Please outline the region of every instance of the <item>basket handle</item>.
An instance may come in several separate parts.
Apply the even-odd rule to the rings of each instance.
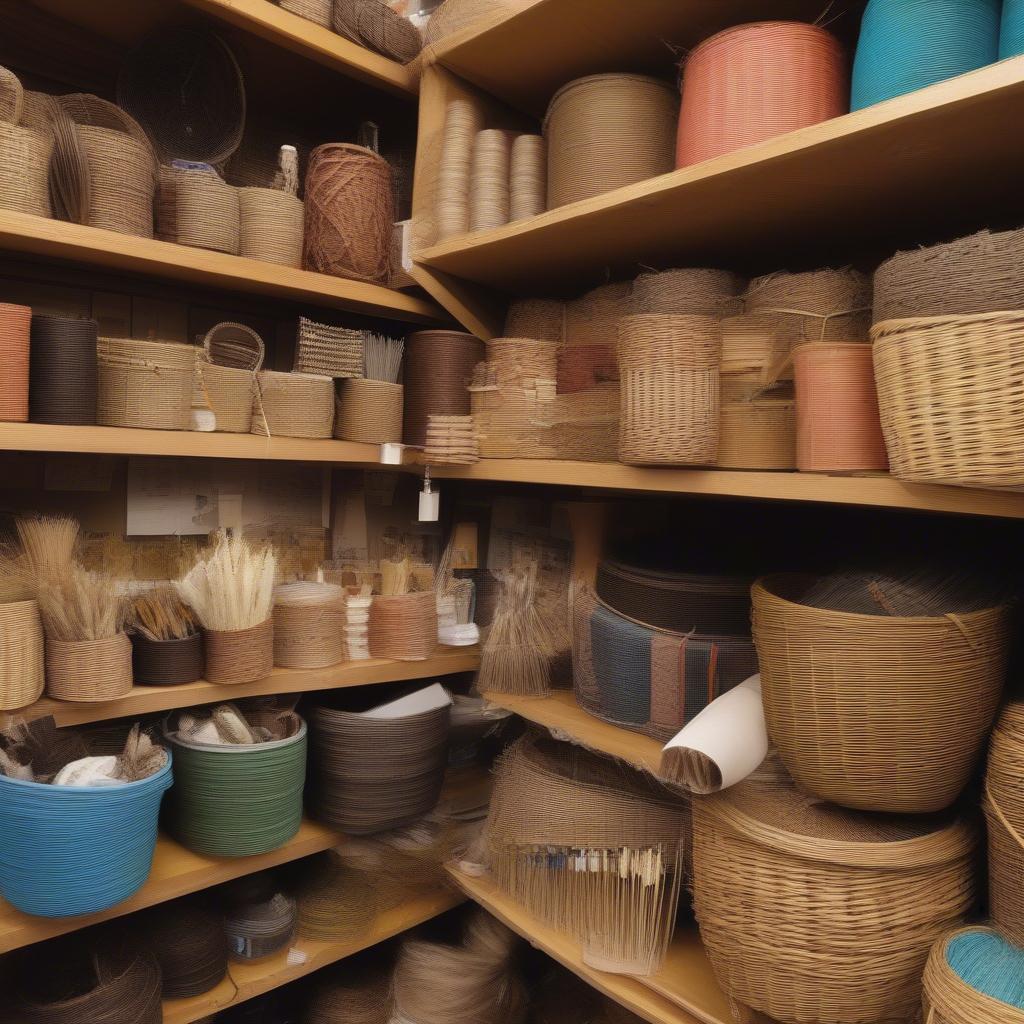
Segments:
[[[979,646],[978,642],[972,637],[970,632],[960,616],[954,613],[947,613],[945,617],[951,621],[963,635],[972,650],[977,650]]]
[[[995,814],[1000,822],[1017,844],[1024,850],[1024,839],[1016,829],[1005,816],[998,804],[993,797],[988,785],[985,786],[985,797],[989,806]]]

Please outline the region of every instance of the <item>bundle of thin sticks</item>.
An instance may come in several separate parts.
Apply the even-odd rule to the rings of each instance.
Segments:
[[[126,621],[125,602],[117,592],[114,582],[107,577],[90,573],[75,564],[66,569],[62,577],[39,577],[36,594],[47,639],[70,642],[105,639],[123,632]]]
[[[365,333],[363,338],[364,350],[364,378],[390,383],[397,383],[404,349],[404,340],[394,339],[380,335]]]
[[[171,586],[159,586],[136,597],[132,603],[130,620],[134,629],[143,636],[152,641],[165,641],[183,639],[196,633],[200,625],[192,609],[181,600]]]
[[[42,516],[24,516],[17,519],[15,524],[20,544],[20,561],[25,579],[43,581],[62,578],[70,569],[74,560],[75,548],[79,532],[78,520],[65,516],[46,517]]]

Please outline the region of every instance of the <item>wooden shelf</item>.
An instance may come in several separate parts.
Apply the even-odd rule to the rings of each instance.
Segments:
[[[557,960],[597,989],[653,1024],[728,1024],[732,1020],[726,998],[719,988],[694,927],[679,926],[665,967],[655,978],[643,979],[597,971],[584,963],[577,943],[566,935],[540,923],[505,894],[488,878],[471,876],[455,868],[449,868],[450,874],[466,894],[535,946]]]
[[[447,319],[439,307],[426,300],[377,285],[353,281],[255,260],[153,239],[146,239],[81,225],[2,210],[0,214],[0,250],[45,257],[236,292],[251,293],[394,320],[428,324]]]
[[[151,872],[147,882],[133,897],[110,909],[99,913],[67,918],[46,918],[27,915],[0,901],[0,954],[111,919],[240,877],[333,848],[342,841],[340,836],[322,825],[305,820],[297,835],[282,847],[269,853],[243,858],[212,858],[189,851],[166,835],[159,836]]]
[[[425,661],[405,662],[377,659],[351,662],[318,670],[275,669],[270,676],[252,683],[225,686],[203,680],[174,687],[155,687],[135,686],[128,695],[117,700],[95,704],[75,703],[44,698],[26,708],[10,713],[11,717],[32,719],[52,715],[59,726],[72,726],[111,719],[156,713],[229,699],[234,700],[256,696],[338,689],[371,684],[430,678],[475,670],[479,664],[479,648],[440,648]]]
[[[209,993],[187,1000],[165,1001],[164,1006],[164,1024],[190,1024],[227,1007],[241,1003],[300,978],[404,932],[453,908],[465,900],[460,893],[446,889],[414,897],[402,905],[379,914],[367,934],[348,942],[317,942],[298,938],[290,950],[255,964],[230,964],[228,978]],[[306,958],[300,963],[289,963],[289,953],[302,955]]]

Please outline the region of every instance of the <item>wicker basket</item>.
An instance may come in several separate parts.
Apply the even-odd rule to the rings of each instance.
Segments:
[[[255,187],[238,188],[240,215],[240,231],[239,256],[276,263],[301,269],[302,259],[304,210],[302,201],[293,195],[275,189]]]
[[[216,430],[222,432],[249,433],[252,427],[253,407],[256,391],[256,373],[262,368],[265,350],[262,338],[250,328],[241,324],[226,322],[215,326],[204,336],[202,352],[196,358],[196,393],[193,399],[195,405],[207,404],[216,416]]]
[[[26,422],[29,417],[30,348],[32,309],[28,306],[0,303],[0,363],[3,367],[3,376],[0,382],[0,420],[11,422]]]
[[[298,328],[295,359],[293,368],[295,372],[326,376],[338,379],[357,378],[363,376],[364,352],[364,331],[356,330],[317,322],[300,316]]]
[[[47,640],[45,645],[46,691],[48,695],[60,700],[88,703],[101,703],[126,696],[133,686],[131,642],[126,634],[120,633],[112,637],[98,640],[72,641]]]
[[[0,711],[16,710],[32,704],[42,695],[44,687],[44,643],[38,605],[33,599],[0,604]]]
[[[257,397],[251,432],[264,436],[280,436],[304,438],[332,438],[334,421],[334,386],[332,378],[318,375],[261,371],[257,376]]]
[[[203,678],[204,666],[204,646],[202,632],[197,632],[183,638],[156,641],[139,634],[132,636],[134,684],[142,686],[175,686],[194,682]]]
[[[50,218],[52,213],[48,184],[49,163],[53,145],[52,137],[44,132],[0,121],[0,208]]]
[[[206,675],[210,682],[230,685],[254,682],[272,674],[274,663],[273,621],[271,617],[263,623],[247,629],[230,631],[204,630]]]
[[[131,135],[105,127],[78,125],[78,133],[88,162],[90,202],[87,222],[90,226],[141,237],[152,238],[154,233],[155,166],[152,150]]]
[[[402,661],[416,661],[428,659],[433,653],[437,644],[437,621],[436,594],[432,591],[392,596],[375,596],[370,607],[368,632],[371,657],[386,658]]]
[[[374,444],[400,443],[402,439],[403,399],[404,387],[399,384],[363,378],[349,378],[340,383],[333,434],[337,439]]]
[[[762,470],[794,470],[796,466],[796,406],[793,397],[767,397],[741,402],[723,402],[721,406],[719,443],[716,464],[719,468]]]
[[[160,239],[190,246],[237,255],[240,247],[240,220],[238,191],[224,181],[213,168],[160,166],[156,210],[156,236]]]
[[[277,588],[273,612],[274,626],[274,665],[281,667],[299,669],[312,669],[333,666],[345,660],[346,650],[344,627],[345,623],[345,604],[342,587],[328,584],[299,583]]]
[[[890,1024],[913,1020],[920,1000],[920,977],[932,943],[946,931],[962,922],[974,904],[974,831],[965,821],[925,817],[881,818],[815,802],[796,790],[778,763],[769,759],[755,775],[722,793],[693,801],[693,904],[705,948],[719,983],[736,1006],[761,1012],[783,1024]]]
[[[196,351],[194,345],[116,338],[99,338],[97,345],[98,371],[97,422],[109,426],[173,430],[190,430]]]
[[[903,480],[994,488],[1024,486],[1024,463],[1019,457],[1024,441],[1024,312],[997,312],[984,314],[889,320],[872,328],[876,379],[881,421],[893,474]]]
[[[753,587],[753,632],[761,670],[767,731],[798,786],[815,796],[857,809],[920,814],[943,809],[953,802],[967,783],[981,755],[1001,697],[1006,670],[1011,618],[1008,606],[936,617],[901,617],[838,612],[799,603],[814,580],[810,577],[779,575],[758,580]]]

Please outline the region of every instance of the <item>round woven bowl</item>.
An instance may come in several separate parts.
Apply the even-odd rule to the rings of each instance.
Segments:
[[[400,443],[402,439],[403,398],[404,388],[399,384],[362,378],[351,378],[340,381],[333,435],[342,440],[375,444]]]
[[[240,216],[239,256],[277,263],[301,269],[302,263],[304,210],[302,201],[289,193],[269,188],[246,187],[238,189]]]
[[[552,98],[543,124],[548,153],[547,209],[553,209],[669,172],[674,166],[673,148],[678,114],[678,98],[667,83],[648,77],[625,74],[604,74],[585,77],[568,83]]]
[[[155,168],[151,149],[130,135],[107,128],[78,124],[77,131],[85,153],[89,169],[89,210],[87,222],[90,226],[151,239],[154,233]]]
[[[32,317],[30,351],[30,418],[32,422],[72,425],[92,425],[97,423],[97,324],[95,320],[36,314]]]
[[[263,623],[247,629],[232,631],[204,630],[206,676],[209,681],[221,684],[239,684],[257,681],[270,675],[274,667],[273,618],[269,618]]]
[[[433,591],[393,596],[375,596],[370,607],[368,632],[371,657],[408,661],[425,660],[433,654],[437,644],[437,624],[436,595]]]
[[[136,633],[132,638],[134,684],[144,686],[174,686],[193,682],[203,678],[204,666],[204,649],[202,632],[196,632],[187,637],[173,640],[155,641]]]
[[[800,597],[815,580],[795,574],[763,577],[753,586],[753,634],[761,670],[763,699],[768,732],[797,785],[816,796],[851,808],[902,813],[927,813],[949,807],[967,783],[981,755],[1003,691],[1008,653],[1011,612],[1006,605],[969,613],[932,617],[879,616],[833,611],[800,604]]]
[[[253,434],[272,437],[279,436],[317,439],[333,437],[335,395],[333,379],[327,376],[271,371],[262,371],[257,374],[257,395],[252,427]]]
[[[100,338],[97,343],[98,374],[97,419],[100,425],[170,430],[190,430],[196,351],[192,345],[118,338]]]
[[[112,637],[98,640],[70,641],[47,640],[45,645],[46,691],[48,695],[60,700],[89,703],[100,703],[126,696],[132,688],[132,651],[131,642],[126,634],[119,633]]]
[[[49,163],[53,145],[52,136],[34,129],[0,121],[0,208],[43,217],[52,217],[52,210],[48,188]]]
[[[34,599],[0,604],[0,711],[16,710],[34,703],[42,695],[44,687],[44,640],[38,606]]]
[[[761,22],[729,28],[705,40],[690,53],[684,65],[676,160],[676,167],[686,167],[845,114],[848,106],[848,71],[844,48],[832,34],[817,26],[795,22]]]
[[[156,203],[156,237],[170,242],[238,255],[240,243],[240,213],[238,192],[212,170],[200,170],[162,165],[159,169],[158,193]]]
[[[1024,313],[1015,311],[963,316],[929,317],[882,322],[872,329],[876,381],[882,428],[893,474],[902,480],[992,488],[1024,486],[1024,466],[1017,454],[1024,443],[1024,408],[1019,397],[1024,389]]]
[[[914,1019],[920,999],[920,979],[930,948],[939,936],[962,922],[974,907],[974,854],[978,836],[965,821],[921,817],[889,818],[861,814],[808,799],[794,787],[780,766],[769,759],[752,777],[720,794],[693,800],[693,895],[701,936],[718,982],[733,1003],[762,1013],[783,1024],[891,1024]]]
[[[31,307],[0,303],[0,363],[4,368],[3,378],[0,382],[0,420],[12,422],[27,422],[29,415],[29,384],[31,321],[32,313]]]

